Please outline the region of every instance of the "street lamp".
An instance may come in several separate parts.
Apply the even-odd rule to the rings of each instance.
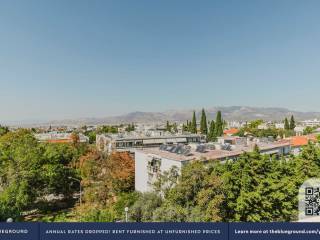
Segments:
[[[79,182],[80,191],[80,195],[79,199],[80,205],[81,207],[82,201],[82,191],[81,184],[81,180],[71,177],[68,177],[68,178],[76,181]]]
[[[128,214],[129,208],[127,207],[126,206],[124,210],[125,210],[126,223],[127,221],[128,223]]]

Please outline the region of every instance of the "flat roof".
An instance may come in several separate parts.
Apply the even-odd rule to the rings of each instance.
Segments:
[[[154,139],[166,139],[179,138],[196,137],[204,137],[204,135],[194,134],[189,134],[177,135],[173,135],[155,136],[126,136],[122,137],[120,136],[108,135],[102,134],[103,136],[111,138],[113,140],[117,141],[134,140]]]
[[[141,152],[147,154],[153,154],[165,158],[178,161],[202,160],[216,160],[234,157],[238,156],[243,153],[253,151],[254,145],[249,146],[236,146],[236,149],[228,151],[229,150],[208,150],[203,153],[192,150],[190,155],[186,156],[181,154],[174,153],[158,149],[160,148],[151,148],[137,149],[136,152]],[[282,141],[280,142],[275,142],[268,144],[265,143],[257,144],[260,150],[261,151],[265,151],[272,150],[277,148],[290,146],[290,141]]]

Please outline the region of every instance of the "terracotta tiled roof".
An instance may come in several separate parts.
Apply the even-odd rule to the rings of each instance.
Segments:
[[[307,135],[303,136],[295,136],[290,138],[290,140],[291,146],[296,147],[303,146],[307,145],[309,141],[313,141],[314,143],[316,140],[316,136],[314,135]]]
[[[232,135],[237,133],[240,131],[236,128],[232,128],[230,129],[224,130],[224,134],[227,135]]]

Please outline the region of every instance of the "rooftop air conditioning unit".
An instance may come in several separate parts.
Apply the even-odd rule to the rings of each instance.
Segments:
[[[206,152],[206,146],[202,144],[199,144],[196,148],[196,152],[198,152],[202,153]]]

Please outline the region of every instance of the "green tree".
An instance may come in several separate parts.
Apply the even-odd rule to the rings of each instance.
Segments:
[[[248,154],[243,154],[236,162],[225,165],[229,169],[224,173],[223,177],[227,194],[226,199],[226,218],[230,221],[271,221],[273,216],[272,203],[265,199],[268,197],[265,193],[271,190],[267,190],[271,183],[267,176],[272,173],[272,167],[274,162],[270,162],[269,157],[260,155],[256,150],[255,152]]]
[[[248,128],[253,129],[257,129],[259,125],[263,124],[263,120],[262,119],[258,119],[256,120],[250,121],[248,125]]]
[[[172,126],[171,132],[176,133],[178,132],[178,128],[177,123],[174,123]]]
[[[86,134],[85,135],[88,137],[89,137],[89,143],[92,144],[96,142],[96,131],[88,131],[84,133]]]
[[[289,129],[292,130],[294,130],[296,126],[294,116],[292,115],[290,119]]]
[[[135,202],[139,199],[140,195],[138,192],[123,192],[119,194],[118,194],[116,198],[117,198],[116,202],[112,205],[115,212],[115,218],[119,220],[125,221],[125,213],[124,211],[125,207],[131,208]]]
[[[191,132],[192,132],[192,121],[189,121],[187,125],[188,127],[188,131]]]
[[[128,125],[125,129],[125,131],[130,132],[131,132],[135,130],[135,126],[133,122],[132,124],[128,124]]]
[[[170,124],[168,120],[166,123],[166,130],[167,132],[171,132],[171,130],[172,126]]]
[[[196,203],[192,211],[193,218],[197,212],[201,212],[201,215],[196,218],[196,220],[201,221],[207,221],[214,222],[221,221],[223,217],[222,212],[223,202],[225,198],[222,186],[223,184],[221,178],[217,175],[215,171],[213,171],[205,177],[202,189],[198,193],[196,197]],[[189,220],[192,221],[192,219]]]
[[[223,121],[221,111],[218,111],[216,116],[215,127],[215,136],[217,136],[218,137],[223,135]]]
[[[303,135],[307,135],[312,133],[315,129],[314,127],[307,126],[303,131]]]
[[[189,131],[188,130],[188,125],[187,125],[183,123],[182,127],[182,131],[185,132]]]
[[[81,212],[80,219],[81,222],[112,222],[115,220],[115,216],[113,212],[108,209],[102,209],[94,207],[90,206],[92,207],[87,207],[87,209],[83,212]]]
[[[158,179],[153,185],[155,191],[166,196],[171,189],[175,186],[178,180],[179,173],[178,172],[178,168],[175,166],[171,167],[170,170],[166,171],[165,171],[160,175]]]
[[[212,120],[210,123],[209,131],[208,138],[207,136],[208,141],[215,141],[216,139],[216,134],[215,136],[216,132],[215,127],[215,122]]]
[[[119,194],[132,192],[134,188],[134,161],[128,152],[116,152],[106,156],[93,149],[85,155],[80,158],[82,182],[84,193],[83,201],[87,203],[105,205],[108,203],[113,202]]]
[[[193,115],[193,117],[192,118],[190,132],[195,134],[196,132],[197,134],[197,129],[196,114],[194,110]]]
[[[284,129],[286,130],[290,130],[290,126],[287,118],[285,118],[284,123]]]
[[[132,205],[131,209],[129,209],[129,215],[130,219],[137,222],[141,222],[152,221],[153,219],[153,213],[156,209],[162,205],[162,198],[158,194],[151,192],[147,192],[149,193],[142,193],[136,202]]]
[[[73,144],[46,144],[40,143],[36,140],[31,132],[27,130],[20,129],[14,132],[9,132],[0,138],[0,206],[0,219],[4,219],[10,216],[18,217],[22,211],[39,207],[40,203],[46,203],[45,196],[49,194],[59,195],[63,194],[66,199],[71,197],[78,187],[74,185],[74,181],[68,177],[77,177],[76,171],[70,167],[74,159],[78,157],[78,150]]]
[[[203,163],[203,162],[196,161],[187,164],[182,168],[181,173],[177,181],[177,183],[168,188],[165,194],[165,200],[161,208],[156,210],[154,220],[169,221],[218,221],[222,220],[221,209],[224,198],[221,178],[216,173],[213,168]]]
[[[104,125],[102,126],[97,129],[97,133],[99,134],[106,133],[118,133],[118,126],[112,126]]]
[[[188,213],[187,209],[175,204],[170,203],[167,203],[163,204],[158,208],[154,211],[153,215],[152,220],[156,222],[185,222],[187,218],[188,214]]]
[[[302,166],[300,166],[300,173],[303,173],[304,176],[308,176],[309,178],[314,177],[316,177],[320,175],[319,171],[320,163],[320,153],[319,148],[314,145],[313,143],[309,142],[309,144],[303,148],[303,150],[296,160],[298,161],[300,160]]]
[[[280,159],[272,158],[267,155],[261,155],[257,149],[251,153],[244,153],[236,162],[228,162],[223,166],[222,177],[224,183],[223,187],[226,194],[225,209],[225,221],[251,221],[255,222],[268,221],[292,221],[297,219],[297,209],[298,201],[297,196],[299,187],[307,178],[319,176],[319,151],[310,143],[303,151],[300,157],[290,157],[290,159]]]
[[[8,133],[9,132],[9,128],[5,126],[1,126],[0,124],[0,136],[2,136]]]
[[[186,124],[184,126],[184,131],[186,131],[190,132],[190,127],[189,120],[187,120]]]
[[[202,109],[200,124],[200,132],[203,134],[207,135],[208,131],[207,123],[206,114],[204,109]]]

